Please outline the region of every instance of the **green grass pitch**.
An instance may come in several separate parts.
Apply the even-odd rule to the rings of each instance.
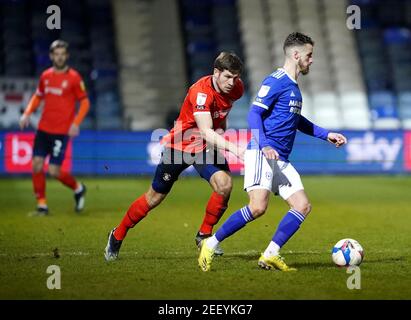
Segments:
[[[261,270],[257,266],[257,259],[268,243],[287,208],[281,199],[272,197],[268,213],[222,243],[225,253],[223,257],[216,257],[210,272],[202,273],[197,266],[198,252],[194,244],[194,236],[202,220],[204,209],[210,193],[208,185],[198,178],[183,178],[177,182],[168,198],[129,233],[123,244],[119,260],[112,263],[105,263],[103,256],[108,231],[118,224],[129,204],[149,186],[150,178],[100,179],[84,178],[88,191],[85,211],[79,215],[74,213],[72,193],[55,181],[48,180],[47,189],[51,215],[47,217],[29,217],[28,213],[34,208],[31,182],[28,178],[0,179],[0,299],[411,299],[411,211],[411,177],[381,177],[305,176],[303,181],[313,206],[312,212],[299,231],[281,251],[288,264],[299,269],[295,274]],[[361,289],[348,290],[346,268],[336,268],[331,261],[331,249],[338,240],[347,237],[357,239],[365,249],[365,258],[361,267]],[[242,177],[236,177],[229,207],[219,226],[235,210],[247,203],[247,195],[242,189]],[[49,265],[58,265],[61,270],[61,290],[48,290],[46,284],[49,275],[45,272]],[[57,258],[53,252],[57,247]]]

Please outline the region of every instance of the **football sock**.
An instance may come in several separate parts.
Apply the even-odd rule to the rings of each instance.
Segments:
[[[199,230],[201,234],[211,234],[213,226],[216,225],[227,208],[228,199],[227,199],[222,195],[218,194],[217,192],[213,192],[207,204],[206,211],[203,222]]]
[[[78,193],[82,191],[83,189],[83,187],[81,183],[77,183],[77,186],[75,190],[73,191],[76,193]]]
[[[138,222],[146,216],[150,209],[149,205],[146,199],[145,194],[143,194],[137,199],[132,203],[122,220],[120,224],[114,232],[114,237],[118,240],[123,240],[125,237],[129,229],[134,227]]]
[[[254,219],[250,210],[248,206],[245,206],[231,215],[217,231],[215,234],[215,238],[220,242],[245,226],[246,224]]]
[[[272,243],[273,241],[280,248],[288,241],[299,228],[301,224],[304,220],[305,216],[299,212],[293,209],[290,209],[281,221],[272,239]]]
[[[263,254],[265,258],[268,258],[272,256],[276,256],[280,254],[279,253],[280,247],[274,242],[272,240],[266,249]]]
[[[37,206],[41,208],[47,208],[47,203],[45,198],[41,198],[37,200]]]
[[[40,172],[36,173],[32,173],[32,177],[33,187],[36,199],[39,201],[40,200],[44,200],[44,204],[45,203],[46,195],[45,197],[46,181],[45,175],[43,171]]]
[[[60,175],[56,178],[62,183],[73,190],[73,191],[77,189],[78,185],[78,184],[74,177],[67,172],[63,171],[60,171]]]

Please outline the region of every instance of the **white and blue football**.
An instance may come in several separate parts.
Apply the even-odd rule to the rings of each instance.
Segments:
[[[334,263],[338,266],[359,266],[363,260],[364,254],[364,250],[357,240],[346,238],[348,239],[343,239],[337,242],[334,246],[332,250],[332,259]]]

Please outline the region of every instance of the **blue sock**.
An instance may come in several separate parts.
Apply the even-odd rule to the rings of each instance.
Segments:
[[[272,241],[276,243],[280,248],[288,241],[299,228],[302,222],[304,221],[305,217],[304,215],[293,209],[290,209],[281,221],[272,239]]]
[[[245,206],[231,215],[217,231],[215,234],[216,239],[220,242],[245,226],[246,224],[254,219],[248,206]]]

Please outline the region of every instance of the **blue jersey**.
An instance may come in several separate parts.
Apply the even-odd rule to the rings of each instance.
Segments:
[[[259,91],[251,107],[249,115],[249,120],[250,128],[253,132],[253,136],[249,146],[250,149],[260,148],[261,149],[266,146],[270,146],[278,152],[281,160],[288,161],[288,157],[292,150],[297,130],[304,132],[306,134],[326,140],[328,135],[329,131],[315,125],[301,115],[302,105],[302,96],[297,82],[288,75],[284,69],[280,68],[279,69],[266,78],[265,78]],[[257,135],[253,129],[259,130]]]

